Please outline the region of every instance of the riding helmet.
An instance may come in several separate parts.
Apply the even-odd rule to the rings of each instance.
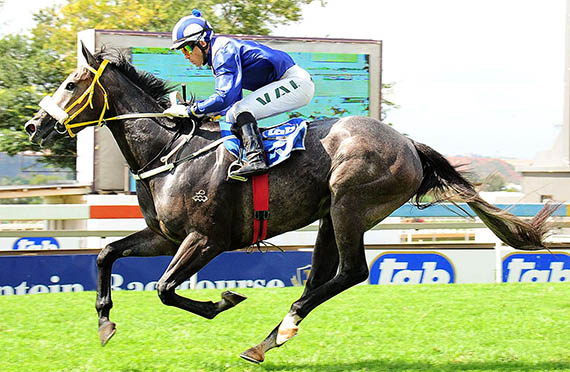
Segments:
[[[209,42],[214,34],[213,28],[210,25],[201,15],[201,11],[194,9],[191,15],[181,18],[174,27],[172,33],[172,44],[170,50],[179,49],[191,43],[195,43],[201,41]]]

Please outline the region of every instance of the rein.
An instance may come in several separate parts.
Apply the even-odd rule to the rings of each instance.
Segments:
[[[55,102],[51,96],[45,96],[38,105],[57,121],[54,127],[55,131],[60,134],[64,134],[68,133],[72,138],[76,136],[71,129],[91,125],[97,123],[100,127],[104,122],[108,121],[141,118],[147,118],[170,117],[163,113],[136,113],[124,114],[108,118],[104,118],[105,113],[109,108],[107,92],[101,83],[100,78],[104,71],[109,61],[104,59],[97,70],[89,66],[85,67],[94,74],[93,81],[87,90],[74,102],[68,108],[63,109]],[[144,166],[137,172],[132,172],[135,180],[142,180],[171,170],[180,163],[191,160],[215,148],[228,139],[234,138],[233,136],[221,138],[215,141],[201,149],[183,158],[170,162],[169,159],[183,147],[192,138],[197,125],[192,121],[193,127],[189,134],[181,136],[182,140],[166,155],[159,159],[164,164],[148,171],[141,172],[170,146],[172,142],[168,145],[152,160]],[[104,102],[102,110],[98,120],[88,121],[70,124],[70,122],[88,107],[93,108],[93,97],[96,86],[99,86],[103,93],[104,98]],[[83,104],[75,113],[70,116],[69,112],[76,106]],[[64,126],[64,130],[60,130],[58,124]],[[171,96],[171,101],[177,98]],[[87,101],[83,102],[87,97]]]
[[[133,113],[120,115],[109,118],[104,118],[105,113],[109,108],[107,92],[100,82],[100,78],[104,71],[109,61],[104,59],[97,70],[87,65],[86,68],[94,74],[93,81],[89,87],[78,99],[65,109],[63,109],[55,102],[51,96],[47,96],[42,99],[39,105],[44,110],[57,121],[54,127],[55,131],[60,134],[68,133],[70,137],[75,137],[75,133],[71,129],[96,124],[102,126],[103,122],[128,119],[141,118],[149,118],[168,117],[168,115],[161,113]],[[69,124],[74,119],[89,106],[93,110],[93,97],[96,86],[99,86],[103,93],[104,101],[101,113],[98,120],[75,123]],[[74,113],[70,116],[69,112],[77,105],[81,105],[86,98],[88,98],[83,105]],[[63,125],[65,129],[61,130],[59,125]]]

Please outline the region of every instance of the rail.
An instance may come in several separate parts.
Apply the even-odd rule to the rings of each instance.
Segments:
[[[126,236],[140,229],[137,228],[117,229],[84,228],[64,229],[53,228],[33,229],[10,228],[10,224],[1,225],[2,221],[71,221],[116,220],[115,225],[122,226],[120,221],[142,219],[142,214],[138,205],[96,205],[74,204],[43,204],[41,205],[0,205],[0,238],[113,238]],[[470,240],[474,234],[470,233],[470,229],[482,229],[487,227],[475,218],[457,222],[458,217],[465,215],[465,211],[475,215],[466,204],[455,205],[451,204],[436,205],[421,210],[407,203],[392,213],[390,217],[410,218],[415,220],[423,218],[437,218],[437,221],[411,222],[407,221],[395,222],[383,222],[373,227],[370,231],[387,230],[400,230],[407,231],[407,242],[402,244],[382,244],[381,246],[395,249],[424,248],[426,243],[429,247],[445,248],[448,243],[438,242],[412,242],[412,232],[430,230],[446,230],[438,233],[440,237],[459,240],[453,242],[453,247],[468,247],[486,249],[492,249],[497,241],[480,243]],[[523,218],[534,216],[544,204],[518,204],[514,205],[496,204],[498,208],[507,209],[512,213]],[[559,229],[570,228],[570,219],[564,218],[570,215],[569,204],[563,204],[555,211],[554,216],[558,217],[553,226]],[[316,232],[319,224],[313,223],[294,232]],[[293,243],[287,245],[287,249],[303,249],[311,246]],[[416,234],[414,236],[428,239],[428,234]],[[35,254],[33,250],[21,251],[21,254]],[[0,255],[5,255],[10,250],[0,250]],[[373,244],[367,244],[367,248],[380,246]],[[81,248],[80,252],[87,252],[88,248]],[[70,252],[74,249],[66,249],[62,252]],[[452,216],[456,219],[449,221]]]

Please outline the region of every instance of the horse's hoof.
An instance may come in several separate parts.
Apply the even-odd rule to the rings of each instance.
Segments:
[[[222,293],[222,299],[228,302],[233,306],[231,307],[235,306],[246,299],[247,297],[245,296],[232,291],[226,291]]]
[[[105,346],[115,333],[116,331],[116,324],[112,322],[109,321],[104,323],[104,324],[100,326],[98,331],[100,340],[102,346]]]
[[[253,363],[258,364],[264,361],[264,353],[260,346],[258,346],[260,345],[253,347],[240,354],[240,357],[248,361]]]

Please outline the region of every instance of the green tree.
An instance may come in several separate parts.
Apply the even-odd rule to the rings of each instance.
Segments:
[[[194,8],[201,9],[218,33],[235,34],[268,34],[271,25],[299,21],[301,13],[301,5],[310,3],[315,0],[199,0],[189,5],[187,0],[67,0],[65,4],[40,10],[34,17],[37,24],[28,35],[11,35],[0,39],[0,81],[0,151],[12,154],[27,150],[40,151],[37,145],[30,144],[22,126],[35,112],[40,98],[54,90],[76,66],[76,35],[78,31],[92,28],[103,29],[121,29],[141,31],[170,32],[173,25],[181,16],[188,14]],[[75,140],[60,141],[50,150],[43,150],[46,155],[45,162],[58,166],[75,168]]]

